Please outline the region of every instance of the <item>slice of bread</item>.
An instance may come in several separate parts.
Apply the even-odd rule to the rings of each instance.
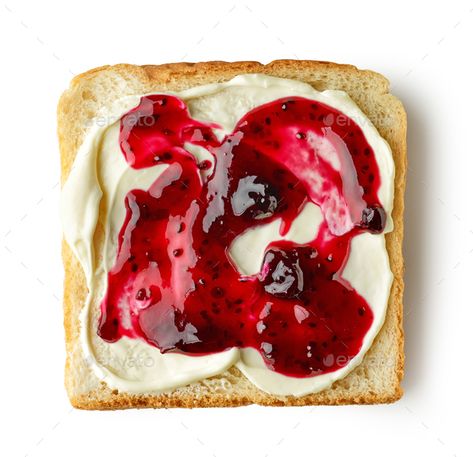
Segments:
[[[385,237],[394,278],[385,322],[375,341],[361,364],[348,375],[324,391],[301,397],[269,395],[255,387],[235,367],[222,374],[166,393],[152,394],[131,394],[111,389],[95,375],[87,364],[81,348],[79,315],[88,291],[83,270],[67,244],[63,242],[63,258],[65,270],[64,303],[64,318],[67,354],[65,384],[73,407],[87,409],[116,409],[138,407],[189,407],[236,406],[254,403],[265,405],[366,404],[394,402],[402,396],[401,382],[404,364],[402,315],[403,275],[403,257],[402,253],[404,194],[406,166],[406,115],[401,102],[389,93],[389,82],[379,74],[347,65],[313,61],[279,60],[266,65],[255,62],[225,62],[185,63],[140,66],[124,65],[107,66],[91,70],[74,78],[69,88],[61,97],[58,108],[58,132],[61,156],[62,183],[67,179],[77,151],[92,120],[102,107],[109,107],[116,99],[129,95],[165,91],[176,91],[208,83],[226,81],[239,74],[258,73],[300,80],[310,84],[317,90],[338,89],[346,91],[370,119],[383,137],[390,143],[396,168],[393,220],[396,228]]]

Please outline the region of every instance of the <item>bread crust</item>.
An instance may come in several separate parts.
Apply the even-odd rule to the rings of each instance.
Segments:
[[[98,108],[113,101],[106,92],[112,90],[117,98],[127,95],[168,90],[178,91],[193,86],[214,82],[222,82],[242,73],[260,73],[304,81],[319,90],[330,89],[345,90],[370,119],[391,146],[396,169],[393,217],[394,231],[386,235],[386,245],[394,278],[385,322],[363,362],[342,380],[337,381],[329,388],[321,392],[300,397],[288,396],[283,397],[267,394],[254,386],[235,368],[221,375],[210,378],[210,382],[232,379],[232,389],[223,390],[205,386],[205,382],[196,383],[199,388],[183,387],[168,393],[150,394],[131,394],[110,389],[106,384],[96,379],[96,387],[86,391],[77,379],[79,370],[87,378],[96,377],[85,363],[79,340],[80,332],[79,315],[87,295],[87,288],[82,268],[67,244],[63,242],[62,254],[65,272],[64,289],[64,320],[67,354],[65,372],[65,383],[72,406],[83,409],[114,409],[137,408],[239,406],[254,403],[273,406],[332,405],[388,403],[398,400],[402,395],[401,383],[404,366],[402,315],[403,280],[404,266],[402,251],[405,177],[407,165],[406,150],[406,114],[400,101],[389,93],[389,82],[381,74],[347,65],[317,61],[277,60],[266,65],[256,62],[224,62],[180,63],[137,66],[125,64],[95,68],[75,77],[60,99],[58,107],[58,134],[61,157],[61,182],[65,182],[72,166],[77,150],[85,136],[87,122],[97,115]],[[367,362],[372,355],[379,365],[373,369]]]

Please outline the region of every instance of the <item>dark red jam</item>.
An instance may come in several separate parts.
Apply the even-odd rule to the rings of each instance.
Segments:
[[[306,377],[339,369],[359,352],[364,338],[374,319],[368,303],[340,276],[349,253],[351,238],[364,231],[379,233],[384,229],[385,215],[377,196],[380,178],[373,152],[358,125],[328,105],[298,97],[284,98],[255,108],[240,120],[232,133],[219,142],[213,131],[218,125],[199,122],[191,118],[185,104],[177,98],[165,95],[143,96],[140,105],[121,118],[120,147],[130,167],[140,169],[164,163],[168,165],[148,190],[131,190],[125,199],[126,217],[119,235],[117,260],[108,275],[108,287],[102,303],[99,335],[108,342],[115,342],[123,336],[142,339],[164,352],[173,351],[195,356],[219,352],[234,347],[252,347],[259,351],[270,369],[290,376]],[[277,219],[281,220],[281,235],[285,234],[308,201],[321,207],[324,219],[314,240],[304,246],[288,241],[272,242],[266,249],[259,273],[252,276],[241,275],[228,253],[233,240],[245,231]],[[184,147],[184,142],[206,147],[214,161],[197,161]]]

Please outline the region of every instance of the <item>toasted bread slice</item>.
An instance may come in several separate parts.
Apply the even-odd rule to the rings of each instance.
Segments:
[[[136,66],[124,64],[93,69],[74,78],[69,88],[61,97],[58,108],[58,132],[61,156],[62,182],[67,179],[77,151],[92,120],[102,107],[109,107],[116,99],[129,95],[165,91],[177,91],[203,84],[226,81],[239,74],[258,73],[299,80],[311,84],[316,90],[337,89],[346,91],[368,117],[391,146],[396,167],[394,208],[393,213],[394,231],[386,235],[387,248],[394,277],[385,322],[363,362],[349,374],[324,391],[302,397],[270,395],[258,389],[235,368],[217,376],[166,393],[150,394],[131,394],[111,389],[95,375],[86,362],[80,343],[80,326],[79,315],[88,292],[82,268],[67,244],[63,242],[63,258],[65,270],[64,307],[67,355],[65,382],[72,406],[84,409],[118,409],[136,407],[191,407],[236,406],[254,403],[265,405],[313,405],[368,404],[393,402],[402,396],[401,382],[404,362],[402,318],[403,272],[403,257],[402,252],[404,196],[406,165],[406,116],[401,102],[389,93],[389,82],[379,74],[347,65],[313,61],[279,60],[266,65],[255,62],[215,62]]]

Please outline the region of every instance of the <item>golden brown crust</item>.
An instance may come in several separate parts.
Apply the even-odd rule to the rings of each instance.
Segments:
[[[74,78],[69,89],[62,95],[58,108],[58,133],[61,155],[62,183],[66,179],[86,130],[85,121],[90,120],[97,114],[97,104],[113,101],[99,98],[99,88],[117,82],[117,98],[134,93],[142,93],[163,90],[179,90],[201,84],[224,81],[243,73],[261,73],[301,80],[309,83],[319,90],[331,88],[345,90],[368,116],[391,146],[396,167],[395,188],[395,203],[393,212],[394,230],[385,237],[394,278],[385,324],[362,364],[346,377],[324,391],[302,397],[279,397],[267,394],[252,386],[227,392],[204,390],[197,395],[194,390],[177,389],[170,393],[147,395],[133,395],[112,390],[102,382],[94,391],[80,392],[74,378],[82,353],[79,349],[79,314],[87,294],[83,270],[67,244],[63,242],[63,257],[65,272],[64,295],[64,319],[67,352],[66,369],[66,387],[73,406],[84,409],[118,409],[131,408],[239,406],[253,403],[275,406],[332,404],[330,405],[388,403],[398,400],[402,395],[401,383],[404,364],[402,319],[403,275],[404,269],[402,250],[404,197],[406,166],[406,116],[401,103],[389,93],[389,82],[381,75],[349,65],[341,65],[329,62],[280,60],[265,65],[255,62],[210,62],[136,66],[124,64],[96,68]],[[353,379],[369,371],[366,360],[372,354],[378,358],[385,353],[376,348],[382,344],[388,346],[387,362],[395,364],[382,388],[374,388],[368,374],[366,388],[353,389]],[[238,383],[245,383],[243,376],[233,367],[228,373]],[[213,379],[223,378],[227,373]]]

